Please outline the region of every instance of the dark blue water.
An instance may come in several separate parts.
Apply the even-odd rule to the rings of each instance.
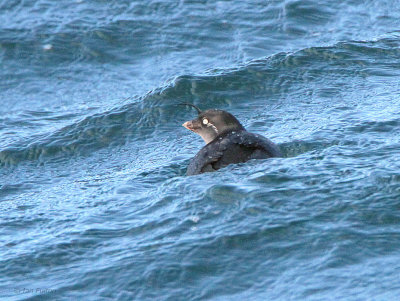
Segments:
[[[259,1],[97,1],[2,0],[0,4],[0,259],[0,300],[397,300],[400,295],[400,161],[400,2],[394,0],[298,1],[291,0]],[[280,145],[284,157],[232,165],[216,172],[186,178],[185,173],[189,161],[204,144],[199,137],[181,127],[182,123],[193,118],[196,112],[176,104],[181,102],[193,103],[203,108],[216,108],[230,111],[252,132],[264,135]]]

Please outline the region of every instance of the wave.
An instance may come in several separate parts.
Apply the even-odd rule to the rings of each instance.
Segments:
[[[203,108],[217,107],[222,108],[235,104],[250,104],[261,99],[264,107],[278,102],[289,101],[285,96],[289,93],[305,93],[307,86],[314,85],[325,85],[327,94],[341,92],[356,79],[372,76],[399,76],[400,64],[399,53],[400,39],[396,37],[388,37],[377,41],[364,41],[342,42],[329,47],[311,47],[292,53],[279,53],[272,56],[253,60],[245,64],[228,69],[216,69],[206,70],[203,74],[177,76],[163,86],[131,100],[128,104],[86,117],[80,121],[47,134],[29,138],[12,144],[0,150],[0,165],[4,166],[17,164],[22,161],[31,160],[42,162],[49,158],[88,154],[105,147],[123,144],[130,141],[143,141],[154,135],[170,134],[185,118],[190,109],[177,106],[178,102],[192,102]]]

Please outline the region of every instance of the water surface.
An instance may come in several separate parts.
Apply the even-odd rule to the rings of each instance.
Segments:
[[[400,198],[399,154],[400,140],[400,4],[396,1],[264,1],[131,1],[87,1],[9,0],[0,2],[0,165],[0,295],[3,300],[334,300],[393,300],[399,296]],[[195,116],[195,111],[176,105],[181,102],[191,102],[203,108],[219,108],[233,113],[249,131],[264,135],[280,145],[285,157],[232,165],[216,172],[186,178],[185,173],[189,161],[203,145],[203,141],[180,125]]]

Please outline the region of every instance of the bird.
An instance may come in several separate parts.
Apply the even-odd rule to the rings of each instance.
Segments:
[[[203,111],[193,104],[187,103],[183,103],[180,105],[187,105],[197,109],[198,117],[190,121],[183,122],[182,126],[200,136],[206,144],[191,160],[188,166],[186,175],[190,176],[208,172],[212,172],[231,164],[242,163],[252,159],[264,159],[274,157],[281,157],[282,155],[278,146],[270,140],[260,135],[248,132],[235,116],[226,111],[218,109],[210,109]]]

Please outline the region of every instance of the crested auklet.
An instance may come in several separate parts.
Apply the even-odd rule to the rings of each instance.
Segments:
[[[183,105],[189,105],[196,109],[198,113],[198,118],[185,122],[183,126],[201,136],[206,144],[192,159],[189,164],[187,170],[187,175],[194,175],[202,173],[215,171],[230,164],[245,162],[252,159],[262,159],[281,156],[278,146],[268,139],[260,135],[248,132],[233,115],[223,110],[213,109],[202,111],[196,106],[191,104],[186,103]]]

